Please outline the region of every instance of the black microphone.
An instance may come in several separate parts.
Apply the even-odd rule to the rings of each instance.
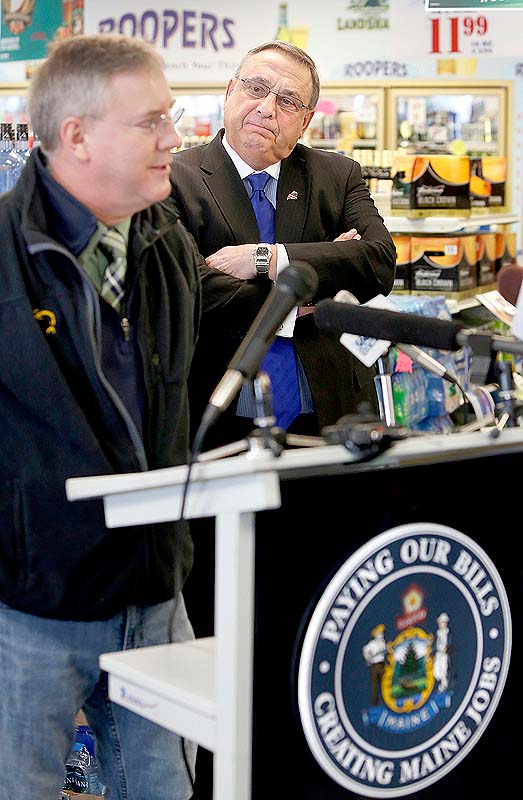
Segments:
[[[474,351],[495,351],[523,355],[523,342],[515,339],[473,329],[467,329],[459,323],[420,315],[346,304],[330,300],[322,300],[317,304],[314,316],[315,323],[319,330],[339,334],[345,332],[385,340],[450,351],[455,351],[467,345]]]
[[[443,378],[452,383],[459,385],[457,377],[442,364],[423,350],[414,345],[403,343],[396,343],[396,347],[405,354],[415,363],[427,370],[432,374],[438,377]],[[355,305],[359,305],[359,301],[352,293],[347,290],[340,290],[333,299],[336,301]],[[344,344],[342,335],[340,339],[341,343]]]
[[[200,425],[200,429],[206,428],[215,421],[216,417],[228,407],[240,389],[244,379],[252,379],[258,370],[262,360],[273,341],[278,330],[293,307],[304,304],[312,297],[318,287],[318,277],[311,265],[304,261],[291,261],[288,267],[283,270],[253,322],[242,343],[233,357],[225,374],[212,394]]]

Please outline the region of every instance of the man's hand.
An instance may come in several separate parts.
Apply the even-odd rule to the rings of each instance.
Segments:
[[[224,247],[209,256],[205,259],[208,267],[215,269],[237,278],[244,280],[249,280],[257,277],[253,256],[253,252],[258,244],[253,244],[240,245]],[[277,249],[274,245],[271,249],[273,254],[270,263],[269,273],[270,277],[276,274]]]
[[[341,234],[333,240],[336,242],[337,241],[360,240],[361,240],[361,236],[356,229],[350,229],[350,230]]]

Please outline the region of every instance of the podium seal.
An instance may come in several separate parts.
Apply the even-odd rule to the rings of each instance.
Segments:
[[[464,759],[483,734],[499,702],[507,677],[511,648],[511,621],[507,594],[495,566],[479,545],[461,532],[439,524],[419,523],[398,526],[372,539],[350,556],[329,582],[314,609],[304,637],[299,659],[298,682],[298,707],[303,730],[311,752],[323,771],[341,786],[364,796],[382,798],[407,796],[438,781]]]

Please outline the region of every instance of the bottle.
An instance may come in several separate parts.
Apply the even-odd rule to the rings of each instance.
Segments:
[[[63,790],[72,791],[76,793],[103,796],[105,790],[99,779],[97,764],[94,752],[94,737],[88,725],[77,725],[73,746],[66,763],[66,772]]]
[[[14,136],[12,130],[12,126],[8,123],[0,123],[0,194],[10,190],[15,184],[19,176],[21,169],[21,160],[18,155],[14,152]]]
[[[279,21],[277,30],[276,34],[274,38],[281,41],[290,42],[291,38],[290,31],[288,27],[287,16],[287,3],[280,3],[279,8]]]
[[[21,155],[17,150],[14,125],[10,122],[9,126],[12,145],[12,154],[14,158],[16,163],[15,172],[15,184],[18,179],[24,167],[26,162],[26,158]]]
[[[26,123],[17,123],[15,130],[15,152],[18,154],[25,164],[30,155],[28,124]]]

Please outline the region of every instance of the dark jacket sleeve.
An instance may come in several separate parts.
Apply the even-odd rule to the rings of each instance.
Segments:
[[[394,283],[396,253],[392,238],[383,221],[363,180],[360,166],[356,161],[338,154],[315,152],[307,155],[314,160],[314,174],[321,172],[323,178],[312,182],[311,193],[306,226],[299,242],[284,242],[290,260],[301,259],[309,262],[317,270],[319,282],[315,300],[334,296],[340,289],[346,289],[354,293],[362,303],[378,294],[388,295]],[[362,239],[338,242],[332,241],[338,236],[354,227]],[[285,172],[288,167],[286,162],[282,169],[281,181],[285,192]]]

